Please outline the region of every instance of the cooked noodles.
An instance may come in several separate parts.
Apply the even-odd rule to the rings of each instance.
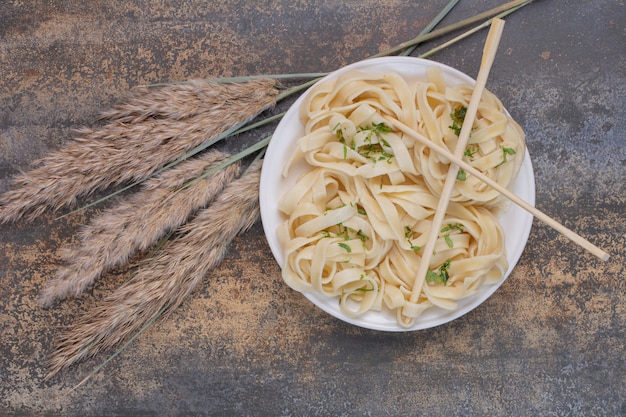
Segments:
[[[477,292],[483,283],[499,282],[508,267],[502,232],[496,216],[500,201],[499,194],[462,170],[459,174],[426,277],[416,277],[422,253],[450,162],[386,124],[383,115],[390,115],[437,144],[454,151],[463,115],[472,93],[471,85],[446,86],[439,69],[429,68],[426,81],[408,81],[396,73],[373,74],[353,71],[320,83],[308,92],[300,111],[300,118],[306,129],[282,175],[297,161],[304,159],[310,168],[282,198],[278,208],[288,217],[279,229],[279,239],[285,255],[282,277],[289,286],[300,292],[318,292],[339,299],[341,312],[351,318],[369,311],[390,310],[396,312],[400,326],[405,316],[414,319],[431,306],[453,309],[456,301]],[[466,161],[503,186],[508,186],[516,176],[524,156],[524,134],[492,93],[484,91],[464,157]],[[409,300],[416,279],[426,281],[416,303]]]

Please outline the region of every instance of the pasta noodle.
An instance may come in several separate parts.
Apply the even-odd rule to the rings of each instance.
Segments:
[[[339,299],[341,313],[354,318],[368,311],[390,310],[397,315],[399,324],[405,326],[433,306],[454,310],[457,301],[477,292],[482,285],[499,281],[508,267],[502,231],[496,216],[502,201],[497,192],[461,171],[457,179],[426,277],[416,277],[426,281],[416,303],[409,301],[421,256],[450,162],[416,141],[385,124],[384,114],[395,118],[435,143],[454,151],[464,111],[472,95],[472,86],[446,86],[438,68],[429,68],[425,81],[410,81],[393,72],[377,74],[353,71],[317,84],[308,93],[300,109],[300,118],[306,129],[282,175],[287,176],[292,165],[303,158],[310,167],[280,201],[279,208],[288,218],[279,226],[278,237],[286,257],[281,276],[290,287],[301,292],[318,292]],[[484,91],[464,157],[467,162],[503,186],[510,185],[521,165],[525,149],[524,134],[492,93]]]

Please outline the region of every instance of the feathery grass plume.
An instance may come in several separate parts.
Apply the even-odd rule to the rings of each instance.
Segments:
[[[171,311],[179,305],[203,279],[211,268],[218,266],[226,253],[230,243],[235,236],[251,227],[259,218],[258,196],[261,162],[257,161],[244,175],[230,183],[210,205],[177,231],[177,237],[143,265],[132,279],[104,299],[102,303],[89,311],[61,335],[60,341],[50,359],[48,379],[70,365],[120,343],[137,333],[142,327],[165,309]]]
[[[188,160],[144,182],[140,190],[98,216],[80,232],[80,244],[63,250],[61,256],[66,263],[58,269],[56,277],[48,282],[41,294],[40,301],[43,306],[50,306],[55,300],[69,296],[78,296],[104,272],[110,268],[124,264],[134,253],[145,250],[157,243],[163,236],[179,227],[198,210],[208,205],[239,172],[239,161],[219,170],[220,164],[227,159],[228,155],[217,151],[210,151]],[[204,173],[217,169],[216,173],[185,186],[187,182],[195,179]]]
[[[114,120],[124,123],[138,123],[150,118],[167,118],[177,120],[188,118],[203,113],[207,107],[214,106],[216,102],[213,90],[205,88],[211,80],[192,80],[183,84],[164,84],[158,88],[150,88],[146,86],[135,87],[129,97],[122,102],[114,105],[111,109],[101,112],[100,119]]]
[[[224,84],[199,81],[186,85],[174,85],[157,89],[152,92],[144,92],[142,88],[137,99],[130,100],[130,104],[103,114],[112,121],[101,128],[84,128],[79,130],[77,138],[64,147],[44,158],[30,171],[17,176],[13,181],[14,188],[0,197],[0,224],[24,218],[32,219],[43,213],[48,207],[54,210],[75,203],[76,198],[110,186],[130,181],[143,179],[207,140],[217,137],[226,130],[251,119],[264,110],[273,106],[278,92],[276,79],[256,79],[244,83]],[[182,102],[194,95],[199,111],[187,107],[178,109]],[[182,98],[173,98],[180,89]],[[154,96],[154,108],[151,103]]]

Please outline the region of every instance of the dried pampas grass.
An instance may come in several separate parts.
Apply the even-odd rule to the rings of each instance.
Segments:
[[[261,163],[257,161],[242,177],[230,183],[209,207],[200,211],[197,216],[179,229],[173,242],[163,248],[141,268],[137,272],[133,279],[105,298],[100,305],[90,310],[62,334],[56,350],[51,357],[48,378],[75,362],[118,344],[138,332],[147,323],[166,309],[170,310],[178,306],[203,279],[210,269],[219,265],[224,256],[231,241],[236,235],[252,226],[259,217],[258,191]]]
[[[187,84],[173,85],[152,90],[140,89],[123,104],[102,115],[111,121],[101,128],[85,128],[78,130],[78,137],[63,148],[42,159],[32,170],[16,177],[13,182],[13,189],[0,196],[0,223],[15,221],[23,217],[32,219],[40,215],[48,208],[55,210],[75,203],[77,197],[121,183],[143,179],[207,140],[214,138],[226,130],[250,120],[264,110],[274,105],[278,93],[276,80],[262,78],[240,83],[222,84],[204,81],[195,81]]]
[[[101,214],[81,231],[79,245],[63,250],[61,255],[66,264],[60,267],[55,278],[49,281],[42,292],[40,299],[41,305],[50,306],[55,300],[68,296],[78,296],[103,273],[110,268],[124,264],[134,253],[148,249],[169,232],[173,231],[187,221],[189,217],[201,208],[207,206],[239,172],[239,162],[220,169],[220,165],[226,160],[229,155],[216,151],[209,151],[196,158],[188,160],[148,180],[143,184],[142,189]],[[195,180],[206,172],[217,171],[201,180]]]

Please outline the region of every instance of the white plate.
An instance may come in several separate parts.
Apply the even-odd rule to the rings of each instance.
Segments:
[[[509,267],[502,280],[492,285],[483,285],[478,293],[459,301],[456,309],[449,310],[433,307],[425,311],[409,329],[398,325],[395,316],[389,312],[369,312],[357,318],[349,318],[341,313],[337,299],[316,293],[303,294],[314,304],[331,315],[351,324],[370,329],[385,331],[409,331],[429,328],[449,322],[467,313],[478,306],[495,292],[508,276],[517,263],[525,247],[531,228],[533,216],[512,203],[506,212],[502,213],[499,218],[504,230],[507,255]],[[293,187],[300,174],[311,168],[302,160],[291,168],[289,176],[285,178],[281,175],[284,164],[290,158],[297,140],[304,135],[304,127],[299,119],[298,109],[307,93],[304,93],[289,109],[275,130],[264,159],[260,182],[260,204],[262,221],[266,237],[274,256],[281,268],[284,264],[284,254],[278,240],[277,232],[278,226],[287,219],[278,209],[278,203],[284,194]],[[398,73],[408,80],[426,80],[426,67],[437,66],[441,68],[446,85],[476,84],[472,78],[459,71],[445,65],[424,59],[405,57],[388,57],[368,60],[349,65],[329,75],[325,78],[334,78],[347,71],[355,70],[380,72],[391,71]],[[512,191],[531,205],[535,204],[535,189],[533,169],[527,150],[523,163],[513,184]]]

